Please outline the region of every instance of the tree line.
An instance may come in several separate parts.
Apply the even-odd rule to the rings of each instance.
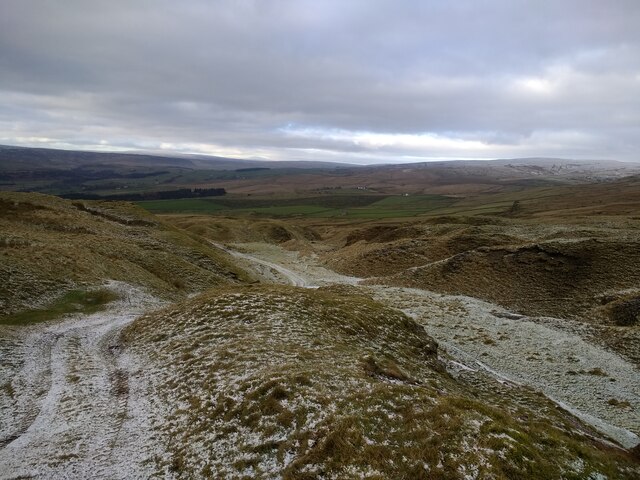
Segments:
[[[86,193],[68,193],[58,195],[59,197],[69,199],[102,200],[113,201],[134,201],[157,200],[163,200],[206,197],[217,196],[222,196],[226,194],[225,188],[185,188],[175,190],[116,194],[106,195],[102,195]]]

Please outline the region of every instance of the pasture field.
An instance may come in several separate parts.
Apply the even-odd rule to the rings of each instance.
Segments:
[[[222,197],[137,202],[144,208],[153,213],[166,214],[206,214],[232,216],[253,216],[283,218],[290,217],[352,219],[384,219],[455,215],[474,216],[542,217],[600,215],[635,215],[640,203],[640,180],[636,177],[630,177],[614,184],[608,183],[600,184],[512,189],[489,193],[457,195],[423,194],[381,194],[345,192],[312,196],[293,194],[286,196],[265,196],[229,195]]]
[[[153,213],[169,214],[192,213],[235,216],[255,215],[269,217],[301,217],[324,218],[338,217],[359,218],[388,218],[417,216],[449,207],[456,202],[456,198],[440,195],[414,195],[410,196],[390,195],[329,195],[313,197],[249,198],[217,197],[194,199],[185,199],[137,202],[140,206]]]

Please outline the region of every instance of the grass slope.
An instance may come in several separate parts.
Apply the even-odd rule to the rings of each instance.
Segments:
[[[11,325],[23,325],[55,319],[71,313],[91,314],[104,309],[107,304],[118,299],[118,295],[114,292],[107,289],[94,289],[89,291],[75,290],[68,292],[49,305],[43,308],[25,310],[11,315],[0,315],[0,324]]]
[[[58,310],[58,303],[68,303],[62,295],[73,290],[87,291],[91,286],[98,286],[110,279],[140,285],[168,298],[179,298],[190,292],[244,278],[245,274],[235,267],[232,260],[200,238],[182,231],[155,218],[143,210],[127,203],[74,202],[39,194],[2,192],[0,197],[0,310],[7,316],[23,310],[42,309]]]

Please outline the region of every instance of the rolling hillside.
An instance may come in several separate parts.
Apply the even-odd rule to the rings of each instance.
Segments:
[[[71,201],[39,194],[15,193],[5,192],[0,194],[0,309],[4,317],[25,309],[46,308],[69,292],[81,292],[100,287],[105,281],[116,280],[144,287],[157,294],[169,298],[177,298],[213,285],[237,282],[246,277],[243,272],[235,267],[230,258],[197,237],[188,235],[130,204]]]

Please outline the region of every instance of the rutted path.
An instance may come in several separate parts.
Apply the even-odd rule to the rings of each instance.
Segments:
[[[119,332],[141,313],[158,304],[157,300],[126,284],[111,282],[110,287],[120,293],[123,298],[106,311],[60,321],[20,328],[2,327],[0,379],[3,389],[0,399],[0,478],[146,478],[151,474],[146,463],[155,452],[149,437],[146,382],[134,359],[120,349],[117,340]]]
[[[531,318],[513,314],[496,305],[469,297],[444,295],[422,290],[375,285],[364,287],[375,299],[401,310],[426,327],[427,332],[437,340],[452,359],[451,363],[459,375],[473,375],[475,370],[481,370],[499,380],[528,385],[543,392],[553,401],[615,440],[628,449],[640,443],[640,372],[638,368],[618,355],[590,342],[565,327],[570,320],[543,318]],[[359,279],[338,274],[318,265],[313,258],[305,257],[272,245],[252,243],[236,245],[252,254],[241,254],[244,259],[286,270],[300,278],[303,285],[324,285],[332,283],[357,284]],[[563,323],[563,328],[553,328],[559,322]]]
[[[266,280],[270,280],[279,283],[289,283],[295,286],[311,288],[337,283],[353,285],[357,285],[362,279],[357,277],[342,275],[319,265],[315,262],[300,257],[297,252],[291,252],[270,244],[260,243],[244,243],[230,244],[231,248],[218,243],[210,242],[215,246],[243,261],[247,267],[253,270]]]
[[[231,255],[236,258],[244,260],[248,262],[251,267],[259,267],[257,272],[263,275],[268,274],[270,269],[283,277],[286,281],[294,286],[305,287],[311,286],[306,279],[289,269],[278,264],[261,259],[257,257],[234,249],[230,249],[221,244],[212,241],[211,244]]]

